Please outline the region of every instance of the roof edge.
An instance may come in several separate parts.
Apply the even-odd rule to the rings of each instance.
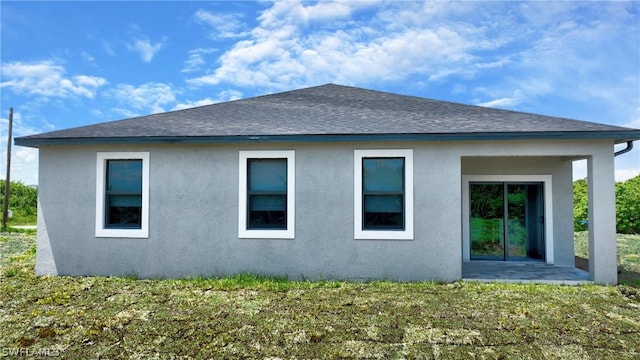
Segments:
[[[142,136],[130,137],[76,138],[40,138],[20,137],[14,139],[16,145],[20,146],[36,148],[42,145],[81,145],[104,144],[152,144],[157,143],[161,144],[182,143],[263,143],[286,142],[345,142],[354,141],[358,142],[365,141],[425,141],[496,140],[613,140],[617,143],[640,140],[640,130],[628,129],[630,130],[602,131],[590,131],[568,132],[561,131],[549,132],[513,132],[491,133],[446,133],[424,134],[403,133],[395,134],[313,134],[291,135],[255,135],[190,137],[185,136],[149,137]]]

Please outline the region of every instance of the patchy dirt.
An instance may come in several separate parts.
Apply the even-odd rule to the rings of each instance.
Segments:
[[[0,235],[1,266],[0,297],[0,349],[27,349],[31,355],[44,349],[63,358],[195,358],[336,358],[355,359],[418,358],[521,358],[540,359],[553,358],[634,359],[640,357],[640,306],[637,286],[566,286],[498,283],[488,284],[461,282],[443,284],[434,282],[416,283],[381,282],[359,283],[331,281],[301,282],[243,274],[228,278],[209,278],[142,280],[118,277],[34,276],[35,236]],[[638,269],[629,261],[628,269]]]

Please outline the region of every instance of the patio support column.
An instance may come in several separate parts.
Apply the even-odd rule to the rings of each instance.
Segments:
[[[588,203],[589,247],[589,270],[591,279],[598,284],[617,284],[616,227],[614,163],[613,148],[609,151],[599,151],[588,158]]]

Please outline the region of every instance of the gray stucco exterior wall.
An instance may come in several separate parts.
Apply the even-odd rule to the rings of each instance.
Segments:
[[[37,274],[70,275],[134,275],[145,278],[227,275],[244,272],[312,279],[388,279],[408,281],[423,280],[455,281],[461,278],[462,254],[461,177],[465,174],[506,174],[531,173],[553,175],[555,263],[565,265],[573,262],[572,196],[571,191],[571,160],[613,147],[611,142],[596,142],[587,146],[582,142],[532,142],[319,143],[203,145],[87,146],[40,146],[40,170]],[[414,212],[415,228],[413,240],[354,240],[354,149],[413,149],[414,165]],[[239,150],[296,150],[296,215],[295,239],[238,239],[238,164]],[[106,151],[148,151],[150,155],[150,221],[148,238],[100,238],[95,236],[96,172],[96,153]]]

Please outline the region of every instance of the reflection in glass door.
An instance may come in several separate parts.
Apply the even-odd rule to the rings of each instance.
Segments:
[[[470,183],[470,224],[471,256],[472,260],[520,260],[539,259],[544,260],[544,228],[543,187],[542,183],[517,183],[496,182],[492,183]]]
[[[471,255],[472,259],[503,259],[505,246],[504,237],[504,185],[501,183],[470,183],[470,223]]]

